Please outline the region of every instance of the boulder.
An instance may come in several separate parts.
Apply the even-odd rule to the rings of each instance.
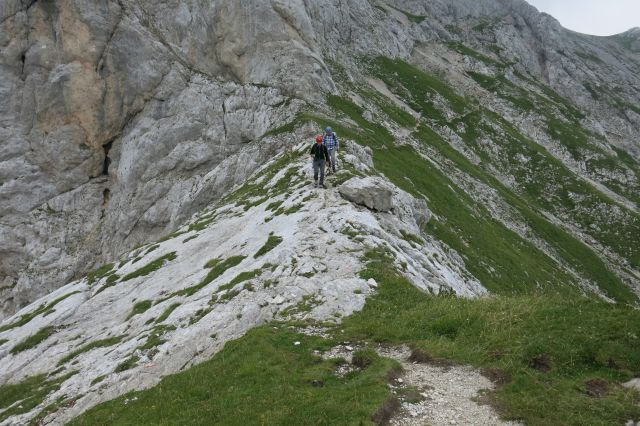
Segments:
[[[339,187],[338,190],[342,197],[356,204],[362,205],[371,210],[382,212],[390,212],[393,207],[393,197],[395,187],[381,178],[377,177],[367,177],[365,178],[352,178]]]
[[[415,226],[420,229],[430,220],[430,213],[425,199],[416,199],[410,194],[400,189],[388,181],[380,177],[370,176],[369,177],[361,178],[356,177],[349,180],[340,186],[338,190],[342,197],[349,201],[366,207],[377,212],[390,213],[397,216],[408,225]]]

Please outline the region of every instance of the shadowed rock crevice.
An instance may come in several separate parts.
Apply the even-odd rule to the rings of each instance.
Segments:
[[[104,157],[102,171],[102,175],[105,176],[109,176],[109,167],[111,163],[111,157],[110,159],[109,153],[113,145],[114,141],[112,140],[103,146],[104,153]]]

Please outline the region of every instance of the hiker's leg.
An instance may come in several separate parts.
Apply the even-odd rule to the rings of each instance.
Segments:
[[[314,181],[317,185],[318,181],[318,176],[320,168],[320,165],[318,160],[313,160],[313,165],[314,177]]]
[[[324,185],[325,173],[325,161],[326,160],[323,159],[319,160],[320,176],[320,185]]]
[[[336,170],[336,149],[334,149],[330,151],[330,153],[331,167],[334,173]]]

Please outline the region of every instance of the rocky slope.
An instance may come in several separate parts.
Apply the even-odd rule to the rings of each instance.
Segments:
[[[51,3],[20,0],[9,0],[0,7],[0,78],[4,101],[0,114],[3,143],[0,155],[1,177],[0,289],[4,315],[139,244],[148,242],[177,228],[186,219],[245,178],[269,156],[282,149],[280,142],[252,145],[264,132],[291,120],[307,100],[316,105],[323,93],[335,92],[341,68],[351,80],[362,81],[363,73],[358,61],[363,56],[399,57],[418,64],[431,73],[442,73],[464,96],[488,97],[465,71],[503,73],[513,80],[515,71],[555,90],[588,115],[579,121],[596,139],[592,150],[572,153],[549,137],[539,114],[523,112],[490,95],[491,108],[522,129],[582,178],[614,190],[608,195],[635,210],[638,191],[638,75],[637,30],[606,39],[567,32],[550,17],[517,0],[459,1],[455,3],[432,1],[373,2],[364,0],[307,2],[303,1],[225,1],[153,2],[113,1],[106,4],[81,0]],[[516,85],[532,86],[528,81],[516,78]],[[483,55],[469,55],[467,48],[478,49]]]
[[[26,407],[14,405],[0,415],[8,424],[32,421],[43,407],[61,398],[74,403],[46,420],[60,422],[75,416],[87,408],[128,391],[155,385],[162,377],[194,365],[213,356],[228,341],[239,337],[251,328],[273,320],[302,319],[333,321],[361,309],[367,296],[375,290],[377,283],[357,276],[364,267],[362,253],[376,247],[385,247],[396,256],[397,263],[420,288],[434,293],[446,289],[468,297],[485,294],[486,290],[466,271],[462,262],[449,257],[440,242],[415,236],[430,216],[426,206],[380,177],[364,177],[374,171],[351,155],[353,165],[329,180],[335,184],[345,181],[340,187],[327,190],[313,188],[307,170],[306,143],[276,159],[223,202],[209,208],[191,222],[159,242],[136,249],[118,261],[56,291],[2,325],[2,382],[20,382],[34,375],[42,378],[41,387],[52,387],[44,399]],[[371,206],[375,210],[343,200],[340,191]]]

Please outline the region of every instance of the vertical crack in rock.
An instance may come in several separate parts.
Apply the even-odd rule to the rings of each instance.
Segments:
[[[118,1],[117,3],[120,9],[117,20],[110,33],[106,41],[102,51],[96,63],[96,72],[102,71],[104,67],[104,58],[119,27],[124,17],[125,13],[125,8],[121,1]]]
[[[226,147],[227,143],[228,133],[226,122],[226,114],[227,114],[225,102],[226,102],[226,99],[222,99],[222,112],[223,110],[222,123],[223,124],[225,143],[224,141],[223,147]]]
[[[103,146],[104,154],[102,173],[103,176],[109,176],[109,168],[111,161],[110,156],[109,158],[109,153],[113,145],[114,140],[112,140]]]

